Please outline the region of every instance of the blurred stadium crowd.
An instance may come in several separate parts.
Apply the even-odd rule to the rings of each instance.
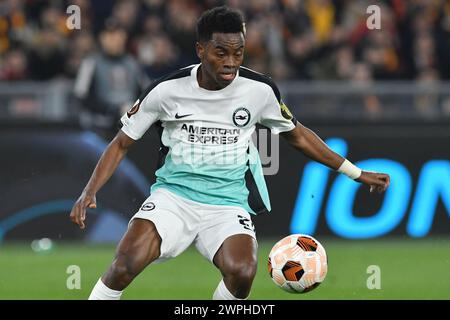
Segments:
[[[328,0],[152,0],[128,1],[76,0],[71,1],[39,0],[2,0],[0,4],[0,79],[6,81],[25,80],[29,79],[44,80],[62,77],[75,78],[84,58],[102,50],[101,35],[108,27],[107,21],[114,21],[115,27],[125,30],[123,37],[126,53],[142,67],[148,79],[154,79],[176,68],[198,62],[194,50],[196,21],[203,10],[219,5],[226,4],[242,11],[247,22],[246,58],[245,65],[258,71],[269,74],[276,80],[301,79],[339,79],[360,81],[409,79],[428,82],[443,79],[450,79],[450,1],[442,0],[389,0],[376,2],[381,8],[381,31],[369,31],[366,26],[366,8],[372,1]],[[78,5],[81,10],[81,30],[69,30],[66,25],[67,14],[65,9],[72,4]]]

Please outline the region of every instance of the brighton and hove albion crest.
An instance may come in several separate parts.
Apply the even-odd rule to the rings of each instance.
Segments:
[[[251,117],[250,112],[249,110],[243,107],[239,107],[241,108],[236,109],[233,114],[233,123],[238,127],[243,127],[247,125],[250,121]]]
[[[150,211],[154,209],[155,209],[155,204],[152,202],[148,202],[144,204],[143,204],[141,208],[141,210],[146,211]]]

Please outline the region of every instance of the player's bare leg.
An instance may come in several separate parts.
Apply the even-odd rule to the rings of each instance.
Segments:
[[[223,279],[214,293],[214,299],[244,299],[248,297],[257,268],[257,244],[255,239],[248,235],[244,234],[238,234],[230,237],[225,240],[213,259],[214,264],[218,267],[222,274]]]
[[[104,291],[120,298],[121,293],[143,269],[160,256],[160,251],[161,239],[153,222],[146,220],[137,218],[132,220],[130,226],[117,247],[115,257],[111,265],[101,279],[101,283],[97,283],[90,297],[92,299],[104,297],[101,292],[96,292],[96,290]]]

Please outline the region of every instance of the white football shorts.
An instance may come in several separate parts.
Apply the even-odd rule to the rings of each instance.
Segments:
[[[137,213],[130,220],[130,224],[133,219],[138,218],[149,220],[153,222],[162,240],[160,251],[160,256],[154,263],[159,263],[179,255],[184,251],[193,243],[199,252],[207,259],[212,262],[215,255],[224,241],[230,236],[238,234],[248,234],[256,240],[254,226],[251,220],[250,215],[245,209],[237,206],[228,206],[204,204],[181,197],[163,188],[158,188],[146,199]]]

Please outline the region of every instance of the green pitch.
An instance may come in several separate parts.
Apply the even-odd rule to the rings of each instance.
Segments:
[[[450,239],[406,240],[396,240],[348,241],[332,239],[319,239],[327,250],[329,263],[328,274],[324,282],[315,290],[306,294],[289,294],[276,287],[267,273],[267,255],[276,239],[272,241],[261,241],[259,251],[259,266],[250,299],[386,299],[450,299]],[[0,299],[86,299],[98,278],[105,270],[111,261],[114,253],[114,246],[88,246],[84,244],[66,244],[56,243],[53,249],[46,253],[36,253],[32,251],[29,244],[18,244],[0,245]],[[220,279],[220,273],[192,248],[177,258],[159,265],[151,265],[133,282],[123,295],[123,299],[210,299],[215,288]],[[69,275],[66,271],[69,265],[78,265],[81,271],[81,289],[68,290],[66,284]],[[381,270],[381,289],[368,290],[367,281],[371,274],[367,274],[367,268],[371,265],[378,265]]]

